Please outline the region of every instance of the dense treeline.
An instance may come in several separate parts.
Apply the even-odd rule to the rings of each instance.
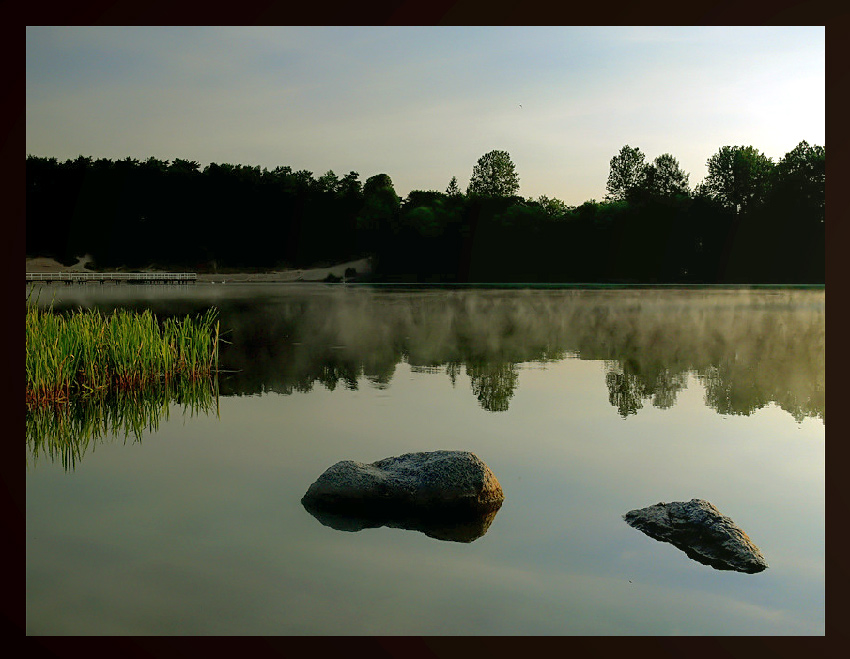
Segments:
[[[823,283],[825,276],[825,148],[803,142],[776,163],[752,147],[723,147],[708,160],[708,177],[692,191],[674,156],[664,153],[649,164],[639,149],[626,146],[612,159],[606,198],[572,207],[554,198],[525,199],[516,195],[520,181],[507,151],[490,151],[476,163],[465,195],[452,177],[446,192],[412,191],[404,200],[397,195],[388,174],[373,175],[361,185],[357,171],[340,178],[332,170],[317,178],[310,172],[211,163],[204,170],[194,161],[76,159],[60,163],[54,158],[27,157],[27,255],[50,255],[68,263],[88,252],[99,267],[162,265],[202,270],[214,267],[300,267],[370,255],[379,280],[424,282]]]
[[[99,267],[139,267],[154,264],[202,269],[213,265],[239,267],[306,266],[321,260],[343,260],[363,251],[356,238],[355,222],[364,200],[356,172],[340,179],[330,172],[317,180],[309,172],[280,167],[270,171],[256,167],[211,164],[201,171],[197,162],[122,159],[117,161],[81,157],[61,163],[54,159],[27,157],[27,254],[53,256],[66,263],[88,252]]]

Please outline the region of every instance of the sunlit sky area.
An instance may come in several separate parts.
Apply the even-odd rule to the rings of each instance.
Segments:
[[[776,161],[801,141],[825,146],[825,27],[70,27],[26,27],[26,153],[63,160],[81,155],[110,159],[183,158],[205,166],[212,162],[309,170],[314,174],[359,172],[361,182],[378,173],[389,174],[400,197],[414,190],[444,190],[454,175],[464,190],[478,157],[493,149],[507,150],[516,164],[522,197],[551,196],[573,205],[604,197],[611,158],[626,144],[642,149],[649,161],[665,152],[675,155],[695,186],[706,175],[706,160],[724,145],[753,145]]]

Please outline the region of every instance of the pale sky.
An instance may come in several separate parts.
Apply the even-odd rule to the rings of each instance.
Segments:
[[[776,161],[801,141],[825,146],[825,27],[26,27],[26,154],[67,159],[82,155],[116,160],[124,157],[196,160],[203,168],[211,162],[311,170],[316,177],[332,169],[339,177],[356,170],[362,183],[373,174],[388,173],[402,198],[412,190],[444,190],[454,175],[464,191],[478,157],[493,149],[509,151],[520,179],[520,196],[553,196],[573,205],[604,198],[610,160],[625,144],[642,149],[648,160],[670,152],[689,175],[692,188],[706,176],[706,160],[725,145],[752,145]]]

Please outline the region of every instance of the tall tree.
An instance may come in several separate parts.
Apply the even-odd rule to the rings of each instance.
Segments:
[[[626,145],[610,160],[610,171],[606,187],[607,191],[606,199],[612,201],[620,201],[625,200],[644,185],[646,178],[646,170],[645,157],[639,148],[634,148]]]
[[[690,194],[688,183],[689,175],[682,170],[677,160],[668,152],[657,157],[652,164],[647,166],[645,172],[646,179],[645,184],[649,194],[660,197],[673,197],[679,195],[686,196]]]
[[[340,194],[344,197],[355,198],[359,198],[362,193],[362,186],[359,180],[359,173],[355,171],[351,171],[339,181],[337,188]]]
[[[496,197],[510,197],[516,194],[519,188],[519,178],[516,172],[515,167],[508,152],[501,150],[493,150],[483,155],[473,168],[472,175],[467,190],[467,194]]]
[[[396,193],[390,176],[386,174],[377,174],[367,179],[363,188],[364,203],[358,218],[358,227],[368,231],[385,230],[389,228],[396,229],[400,204],[400,200]]]
[[[329,170],[317,179],[317,185],[319,192],[327,194],[332,194],[336,192],[340,181],[333,170]]]
[[[370,196],[381,190],[387,190],[392,191],[392,194],[395,195],[394,186],[391,178],[388,174],[382,173],[370,177],[366,180],[363,191],[365,195]]]
[[[707,160],[708,173],[700,188],[700,193],[712,198],[723,206],[740,213],[764,201],[768,190],[769,179],[774,165],[771,159],[752,146],[725,146]]]
[[[456,176],[452,176],[452,177],[446,190],[446,194],[450,196],[457,196],[461,194],[461,193]]]
[[[806,141],[802,141],[779,161],[773,171],[773,187],[777,197],[784,206],[790,201],[797,209],[806,209],[816,216],[820,222],[824,222],[825,194],[825,146],[809,145]]]

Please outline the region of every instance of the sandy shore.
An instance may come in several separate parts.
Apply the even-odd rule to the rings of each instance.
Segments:
[[[209,273],[198,273],[198,282],[230,283],[255,282],[289,282],[304,281],[319,282],[332,275],[341,279],[348,268],[354,268],[359,276],[371,273],[371,267],[368,259],[357,260],[320,268],[281,270],[251,273],[243,272]],[[77,263],[71,266],[65,266],[51,258],[26,258],[26,273],[78,272],[89,272],[96,271],[89,267],[90,258],[86,257],[80,258]],[[151,267],[142,271],[155,271]]]

